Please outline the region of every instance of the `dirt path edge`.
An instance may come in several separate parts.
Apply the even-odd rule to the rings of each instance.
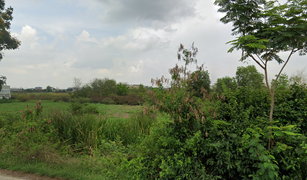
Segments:
[[[41,176],[34,174],[26,173],[19,171],[13,171],[2,169],[0,169],[0,179],[3,180],[35,180],[66,180],[63,178],[53,178],[45,176]]]

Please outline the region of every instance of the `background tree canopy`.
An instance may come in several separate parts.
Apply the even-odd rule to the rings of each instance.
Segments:
[[[206,93],[210,93],[210,84],[211,82],[208,70],[204,71],[205,70],[199,71],[199,70],[194,72],[190,75],[192,76],[191,87],[194,91],[194,95],[198,97],[202,97],[203,95],[202,91],[205,90],[206,90]]]
[[[241,66],[237,68],[236,74],[236,78],[238,86],[247,86],[251,85],[252,87],[256,89],[256,88],[260,88],[264,85],[263,82],[264,77],[263,74],[259,73],[254,65],[250,65],[246,67]]]
[[[16,49],[20,46],[20,42],[16,37],[12,37],[10,31],[9,32],[10,28],[11,22],[13,18],[12,14],[13,12],[13,8],[11,7],[5,9],[5,2],[4,0],[0,0],[0,61],[2,60],[3,56],[3,50],[12,50]],[[6,78],[4,76],[0,76],[0,90],[1,92],[2,86],[5,82]]]
[[[219,12],[223,12],[227,14],[220,20],[224,23],[233,22],[233,35],[238,34],[240,35],[234,40],[227,43],[232,45],[228,52],[231,52],[235,50],[242,50],[242,56],[240,60],[244,61],[248,58],[250,58],[260,66],[264,71],[266,85],[271,98],[270,122],[273,122],[274,100],[275,90],[278,79],[293,54],[299,51],[299,55],[305,55],[307,52],[307,4],[306,0],[288,0],[286,3],[282,4],[277,1],[253,0],[216,0],[214,4],[220,6]],[[283,64],[278,74],[272,87],[270,86],[268,78],[268,61],[276,60],[279,64]],[[279,56],[281,52],[289,52],[288,57],[284,60]]]
[[[3,86],[6,82],[6,77],[2,76],[0,76],[0,92],[2,88],[2,84]]]
[[[215,92],[220,93],[224,92],[225,88],[228,88],[232,90],[236,89],[237,87],[236,79],[234,78],[233,78],[226,76],[227,77],[219,78],[218,78],[216,83],[214,84],[213,88]]]

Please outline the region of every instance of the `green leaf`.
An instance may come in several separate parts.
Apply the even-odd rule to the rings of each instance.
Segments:
[[[301,136],[302,134],[295,133],[287,131],[283,131],[285,134],[293,136]]]

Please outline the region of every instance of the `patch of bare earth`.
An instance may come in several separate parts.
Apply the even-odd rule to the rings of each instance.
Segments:
[[[18,179],[19,177],[20,179],[21,180],[66,180],[63,178],[53,178],[45,176],[41,176],[34,174],[25,173],[20,171],[13,171],[2,169],[0,169],[0,175],[3,174],[7,176],[13,177]],[[1,180],[1,175],[0,178]]]

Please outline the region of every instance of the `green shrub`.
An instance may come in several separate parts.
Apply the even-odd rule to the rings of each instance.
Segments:
[[[245,148],[249,148],[249,153],[254,152],[250,157],[256,152],[251,146],[252,141],[256,147],[257,144],[257,152],[262,152],[266,156],[269,154],[274,160],[275,168],[270,170],[266,169],[271,173],[275,174],[279,177],[287,178],[291,179],[305,176],[306,174],[303,173],[305,165],[302,164],[304,159],[306,158],[306,154],[302,152],[304,142],[306,138],[303,132],[298,128],[300,124],[289,119],[278,118],[281,109],[278,108],[280,103],[277,99],[275,109],[280,109],[279,110],[275,112],[274,118],[275,122],[272,124],[269,123],[269,102],[267,93],[263,89],[256,90],[251,87],[242,87],[235,90],[226,89],[221,100],[218,104],[217,109],[217,117],[234,125],[230,130],[242,139],[253,137],[248,141],[251,141],[243,146]],[[257,171],[255,170],[249,170],[254,173],[253,176],[255,180],[258,177],[265,178],[264,176],[260,176],[260,172],[268,174],[268,172],[264,172],[263,165],[267,163],[260,159],[253,159],[253,161],[258,167]],[[297,118],[306,118],[301,113],[297,113]],[[287,114],[286,109],[283,109],[282,114]],[[262,147],[262,151],[258,151],[260,146]],[[283,103],[286,98],[281,98]],[[303,135],[299,135],[298,133],[303,133]],[[285,93],[289,95],[292,93]],[[280,98],[276,96],[278,100]],[[247,159],[244,156],[242,158]]]
[[[262,89],[256,90],[250,86],[231,89],[224,86],[222,94],[215,94],[214,98],[204,94],[206,98],[202,100],[194,96],[189,90],[190,73],[186,71],[186,66],[176,67],[170,70],[172,79],[170,89],[163,89],[164,77],[152,81],[160,87],[150,93],[159,110],[169,114],[171,122],[166,122],[152,128],[150,133],[138,147],[138,157],[124,163],[123,167],[130,175],[131,179],[260,179],[305,179],[306,173],[307,147],[306,143],[307,139],[305,135],[300,134],[300,130],[295,124],[276,122],[270,123],[268,114],[269,108],[268,94]],[[184,60],[188,63],[193,61],[188,50],[184,50],[185,56]]]
[[[12,99],[6,99],[4,96],[1,100],[0,98],[0,103],[11,103],[12,101]]]
[[[131,94],[123,96],[111,95],[106,97],[100,96],[92,96],[91,98],[91,102],[95,103],[112,104],[129,105],[139,105],[144,103],[145,102],[143,98],[134,94]]]
[[[39,101],[32,111],[29,107],[22,111],[22,118],[11,123],[13,124],[7,123],[0,129],[0,144],[4,142],[5,144],[4,148],[8,150],[17,155],[33,159],[39,156],[44,145],[47,145],[57,139],[57,133],[52,123],[54,119],[44,118],[40,115],[43,111],[43,107]]]
[[[15,92],[11,94],[13,100],[14,99],[25,98],[25,95],[28,100],[51,100],[55,102],[61,101],[68,102],[71,97],[71,95],[67,93],[54,93],[50,92],[48,93],[44,92],[40,93],[15,93]]]
[[[285,179],[304,179],[306,170],[307,147],[305,143],[307,139],[304,135],[299,134],[296,125],[281,125],[277,122],[270,124],[269,119],[266,113],[261,113],[256,117],[250,113],[256,111],[253,107],[254,103],[247,101],[238,94],[249,91],[255,91],[252,89],[238,89],[236,93],[228,91],[226,96],[212,101],[205,100],[201,102],[196,99],[191,98],[182,90],[173,91],[173,94],[163,90],[156,92],[155,96],[164,100],[158,104],[163,111],[168,111],[173,122],[154,127],[138,149],[138,158],[127,161],[124,167],[131,173],[131,178],[140,179],[257,179],[278,179],[282,177]],[[256,93],[250,93],[249,99],[258,99],[262,92]],[[201,116],[201,111],[204,116],[197,121],[197,115]],[[268,149],[269,138],[273,139]]]
[[[71,101],[69,102],[74,103],[80,103],[82,104],[86,103],[90,103],[91,101],[91,99],[89,98],[74,98],[69,100]]]
[[[99,111],[97,106],[93,105],[86,105],[88,106],[84,106],[83,111],[83,113],[98,114],[99,114]]]
[[[68,96],[62,96],[62,98],[61,98],[63,102],[69,102],[70,101],[70,97]]]
[[[87,103],[83,103],[88,101],[88,99],[82,98],[83,99],[79,99],[70,103],[70,110],[73,114],[78,115],[84,114],[87,113],[94,114],[98,114],[99,112],[98,107],[94,105],[88,105]]]
[[[62,98],[60,97],[53,97],[52,100],[53,102],[57,102],[62,100]]]
[[[304,86],[300,86],[296,84],[293,84],[287,89],[277,91],[275,97],[274,119],[277,120],[284,125],[291,124],[296,124],[300,130],[300,133],[307,135],[307,90]]]
[[[17,99],[21,102],[26,102],[30,100],[30,96],[27,94],[22,94],[18,95]]]
[[[70,105],[70,109],[73,114],[82,114],[83,112],[83,107],[84,105],[80,103],[71,103]]]
[[[101,102],[101,103],[106,104],[115,104],[115,103],[112,99],[108,98],[104,98]]]

